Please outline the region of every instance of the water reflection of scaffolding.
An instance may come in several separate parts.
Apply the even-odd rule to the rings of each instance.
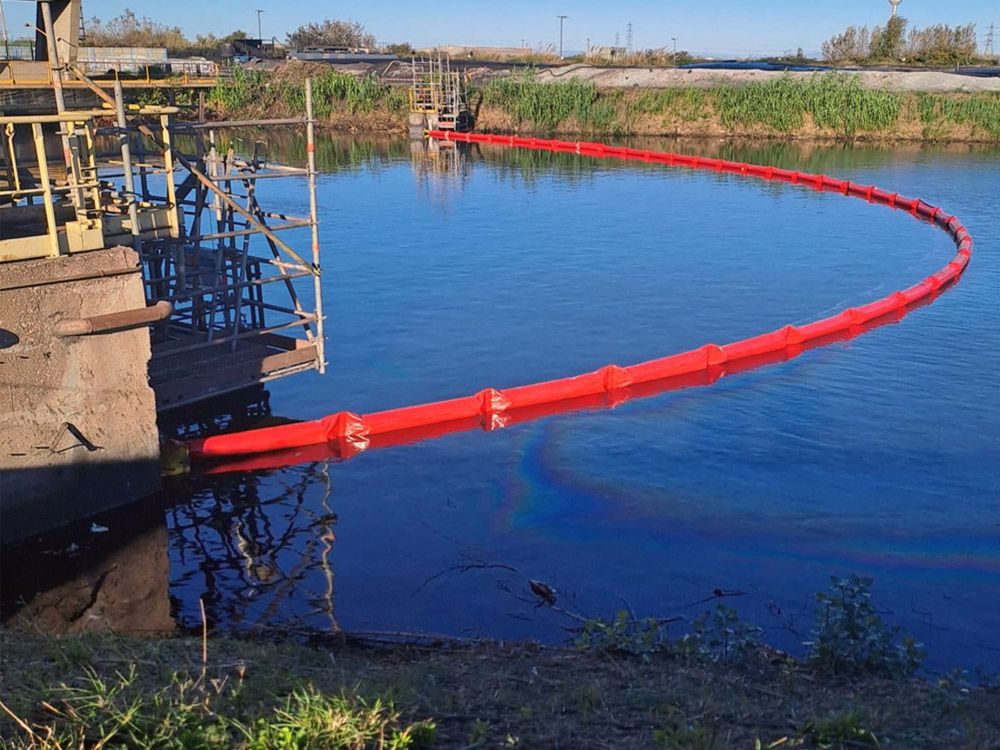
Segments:
[[[432,139],[410,140],[411,160],[416,174],[421,175],[433,174],[459,178],[465,177],[471,173],[471,167],[468,158],[470,150],[470,144]]]
[[[466,131],[472,128],[473,120],[468,104],[467,93],[462,72],[451,70],[449,58],[442,58],[439,53],[438,58],[411,58],[412,78],[409,99],[410,107],[409,124],[411,137],[422,137],[424,129]]]

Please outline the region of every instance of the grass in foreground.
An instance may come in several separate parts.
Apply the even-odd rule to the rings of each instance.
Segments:
[[[332,649],[234,640],[214,641],[209,664],[207,639],[144,640],[99,636],[54,640],[0,632],[3,660],[0,675],[0,746],[14,750],[68,750],[72,748],[228,748],[241,750],[339,748],[349,750],[421,748],[553,747],[768,748],[791,747],[924,747],[979,748],[1000,746],[1000,691],[966,685],[960,675],[930,683],[912,678],[923,656],[920,646],[882,618],[872,601],[871,578],[832,578],[829,589],[816,594],[816,622],[806,659],[800,662],[760,644],[761,628],[742,622],[737,612],[721,604],[692,621],[688,633],[673,639],[668,629],[678,618],[640,620],[624,610],[610,620],[586,619],[561,608],[580,623],[574,650],[490,643],[438,644],[433,649],[349,647],[341,640]],[[557,608],[555,591],[534,580],[530,588],[546,606]]]
[[[145,640],[106,636],[48,639],[0,633],[3,658],[0,693],[8,713],[0,722],[0,746],[8,750],[62,750],[89,748],[239,748],[243,750],[326,748],[702,748],[848,748],[881,747],[977,749],[1000,747],[1000,693],[944,679],[937,682],[866,675],[849,678],[831,676],[777,654],[758,653],[737,663],[704,661],[655,653],[646,658],[612,653],[492,644],[456,645],[446,648],[327,648],[230,640],[212,641],[209,663],[200,664],[201,643],[195,639]]]

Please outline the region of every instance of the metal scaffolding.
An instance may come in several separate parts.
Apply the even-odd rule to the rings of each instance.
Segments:
[[[199,123],[176,122],[176,107],[126,108],[120,83],[112,95],[90,82],[108,108],[46,115],[0,118],[0,262],[51,257],[121,245],[132,246],[140,258],[147,303],[170,302],[173,314],[153,328],[150,379],[161,410],[308,369],[325,370],[311,85],[306,82],[306,117],[281,120]],[[249,154],[240,154],[219,139],[235,130],[278,124],[303,128],[309,161],[304,169],[271,164],[260,140]],[[259,181],[278,178],[304,179],[309,197],[308,215],[295,216],[268,210],[259,198]],[[310,252],[298,253],[285,238],[294,230],[309,231]],[[101,137],[117,139],[117,157],[102,163],[96,155]]]
[[[426,58],[411,58],[412,78],[409,97],[411,120],[415,117],[420,119],[431,129],[464,131],[472,128],[472,117],[468,106],[467,95],[462,72],[452,71],[449,58],[442,58],[439,54],[436,60],[433,56]]]

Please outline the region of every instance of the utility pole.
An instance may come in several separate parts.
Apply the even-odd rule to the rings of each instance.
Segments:
[[[632,54],[633,48],[633,25],[630,21],[627,25],[626,36],[626,41],[627,51]]]
[[[984,57],[993,57],[994,53],[994,32],[995,24],[991,23],[985,40],[984,49]]]
[[[677,37],[671,37],[673,44],[673,67],[677,67]]]
[[[569,17],[566,15],[557,15],[560,22],[560,28],[559,55],[560,59],[563,59],[563,27],[565,19]]]
[[[5,54],[5,58],[9,60],[10,58],[9,40],[7,27],[3,7],[3,0],[0,0],[0,32],[2,32]]]
[[[265,11],[261,9],[257,9],[256,12],[257,16],[258,32],[258,39],[263,46],[262,26],[261,21],[261,15]]]

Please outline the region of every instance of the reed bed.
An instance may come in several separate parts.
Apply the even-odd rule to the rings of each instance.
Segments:
[[[559,133],[591,136],[664,135],[750,135],[892,139],[999,141],[1000,137],[1000,93],[907,93],[865,89],[858,75],[830,73],[803,78],[785,76],[766,82],[704,88],[686,87],[650,90],[601,89],[586,81],[542,82],[532,69],[494,78],[470,91],[471,107],[482,116],[480,128],[548,135]],[[294,116],[304,114],[304,77],[312,76],[316,117],[355,129],[403,129],[406,110],[406,90],[371,76],[354,76],[321,66],[288,68],[268,72],[238,69],[213,89],[208,102],[220,116]]]
[[[301,115],[305,113],[304,75],[284,75],[236,68],[231,77],[220,80],[210,93],[209,104],[223,113],[264,114],[271,116],[290,116]],[[369,113],[381,110],[394,114],[401,114],[406,104],[406,93],[373,76],[355,76],[328,68],[309,71],[313,81],[314,113],[320,119],[341,111],[353,114]]]
[[[518,128],[526,126],[549,132],[575,127],[581,133],[629,133],[637,119],[644,116],[666,116],[677,122],[694,122],[716,117],[726,129],[741,130],[762,127],[780,134],[788,134],[802,129],[810,118],[815,127],[843,137],[851,137],[860,133],[884,133],[897,125],[903,108],[903,96],[895,92],[864,89],[856,75],[819,74],[805,81],[784,77],[771,82],[721,86],[711,89],[684,88],[644,91],[634,94],[620,90],[612,91],[601,90],[587,82],[543,83],[530,71],[521,74],[493,80],[481,89],[483,105],[505,110]],[[979,117],[978,110],[972,110],[965,117]]]
[[[716,93],[716,102],[720,121],[728,127],[750,126],[756,124],[764,125],[782,133],[788,133],[803,128],[808,114],[817,128],[831,130],[842,137],[851,137],[860,133],[880,133],[890,130],[898,123],[902,107],[902,96],[896,92],[864,89],[857,76],[833,74],[815,76],[804,82],[785,77],[768,83],[721,87]]]
[[[522,73],[494,79],[489,82],[480,90],[483,105],[497,107],[507,112],[518,127],[528,125],[547,131],[553,131],[571,121],[577,125],[581,132],[613,132],[617,113],[614,98],[600,93],[593,84],[574,80],[547,85],[538,81],[533,71],[527,70]]]

